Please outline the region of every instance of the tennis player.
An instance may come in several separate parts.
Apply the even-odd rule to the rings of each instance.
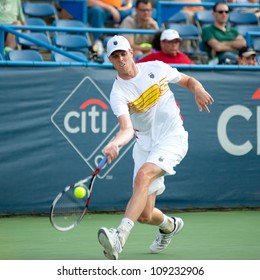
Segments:
[[[157,226],[159,230],[158,234],[150,247],[151,253],[158,253],[167,248],[173,236],[182,230],[184,223],[181,218],[167,216],[160,210],[155,207],[156,197],[165,191],[164,175],[175,175],[174,167],[178,165],[186,155],[188,148],[188,135],[183,126],[183,122],[173,93],[167,85],[170,81],[193,92],[200,112],[204,109],[210,113],[208,106],[214,102],[213,98],[204,88],[201,83],[192,77],[184,74],[164,63],[159,61],[144,62],[136,64],[133,59],[133,51],[127,39],[122,36],[114,36],[107,42],[107,54],[110,61],[118,72],[110,96],[110,101],[113,112],[117,116],[120,128],[114,139],[102,150],[108,157],[108,164],[119,155],[119,148],[127,144],[135,135],[136,141],[133,151],[133,156],[135,165],[133,179],[133,193],[126,208],[124,217],[117,229],[100,228],[98,232],[98,239],[104,250],[104,255],[109,259],[116,260],[121,252],[133,227],[136,222]]]

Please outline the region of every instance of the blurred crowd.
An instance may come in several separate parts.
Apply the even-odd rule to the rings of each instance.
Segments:
[[[229,21],[230,12],[235,11],[253,14],[259,19],[260,9],[235,9],[231,10],[228,3],[246,3],[246,0],[232,0],[220,2],[215,2],[214,6],[210,9],[203,8],[202,6],[191,6],[183,7],[177,13],[183,15],[185,22],[175,22],[173,18],[159,26],[157,21],[156,8],[157,1],[149,0],[87,0],[87,27],[102,28],[103,32],[94,32],[88,35],[91,41],[92,48],[102,60],[106,62],[106,42],[113,34],[106,34],[103,28],[110,27],[115,28],[115,35],[117,29],[140,29],[146,31],[155,31],[148,34],[144,33],[132,34],[128,32],[122,35],[128,39],[133,50],[134,57],[137,62],[141,62],[151,60],[160,60],[170,64],[206,64],[215,65],[219,64],[240,65],[258,65],[259,54],[259,50],[254,49],[252,45],[248,46],[245,38],[245,34],[240,34],[239,30],[236,25]],[[22,6],[24,2],[34,2],[32,1],[10,0],[0,0],[0,24],[17,25],[19,26],[27,24],[26,20],[27,16],[24,12]],[[54,3],[58,18],[62,20],[78,20],[62,1]],[[11,33],[5,33],[5,52],[24,48],[17,43],[16,36]],[[193,25],[199,31],[198,38],[192,39],[188,37],[182,36],[180,29],[177,28],[182,25]],[[205,23],[199,22],[195,15],[200,12],[206,12],[210,14],[211,22]],[[201,3],[201,0],[177,0],[181,2]],[[253,3],[259,3],[258,0],[249,0]],[[22,30],[17,29],[18,32],[31,32]],[[254,24],[259,27],[260,33],[260,27],[259,22]]]

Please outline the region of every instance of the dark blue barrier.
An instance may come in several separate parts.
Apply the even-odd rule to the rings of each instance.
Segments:
[[[92,67],[19,67],[1,66],[0,71],[0,115],[1,127],[0,150],[0,214],[27,213],[47,213],[52,200],[63,187],[88,175],[102,155],[102,149],[117,131],[117,121],[109,107],[109,94],[116,72],[112,68]],[[259,67],[252,68],[223,68],[207,70],[182,67],[178,67],[181,71],[199,79],[215,99],[215,104],[211,108],[211,113],[199,113],[192,94],[177,86],[170,85],[181,107],[184,124],[189,133],[189,152],[181,164],[176,169],[177,175],[166,177],[167,190],[158,199],[158,206],[165,209],[181,209],[233,207],[260,207],[260,108]],[[133,164],[131,154],[132,142],[121,150],[119,159],[103,170],[94,187],[91,205],[92,210],[123,210],[131,194],[132,172]],[[107,106],[100,107],[101,102]]]

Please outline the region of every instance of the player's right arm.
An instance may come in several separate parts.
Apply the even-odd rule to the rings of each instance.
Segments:
[[[118,117],[118,120],[120,128],[118,132],[111,142],[109,142],[107,146],[104,148],[103,153],[108,156],[108,163],[109,163],[117,157],[119,153],[119,148],[127,144],[134,136],[134,131],[131,120],[129,115],[125,114]]]

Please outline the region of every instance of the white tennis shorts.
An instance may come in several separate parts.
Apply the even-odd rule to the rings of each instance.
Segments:
[[[138,143],[135,144],[133,151],[133,157],[135,165],[134,168],[134,174],[133,179],[134,179],[138,171],[143,164],[147,162],[154,163],[167,173],[164,175],[173,175],[177,173],[174,169],[182,160],[185,156],[188,150],[188,133],[184,130],[183,133],[167,139],[154,146],[150,151],[143,151]],[[159,195],[163,193],[165,189],[164,176],[161,176],[154,181],[149,188],[148,195],[149,195],[155,192]]]

